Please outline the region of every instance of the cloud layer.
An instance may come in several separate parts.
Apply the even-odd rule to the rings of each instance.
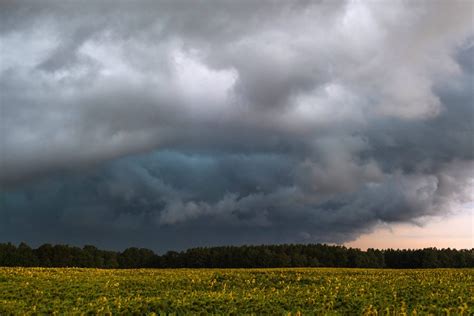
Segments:
[[[138,244],[159,249],[230,243],[317,242],[345,242],[367,232],[378,223],[419,222],[427,216],[455,212],[459,205],[473,200],[474,173],[473,122],[474,31],[471,1],[373,2],[346,1],[292,2],[266,1],[241,3],[232,1],[120,2],[6,1],[0,11],[0,108],[0,181],[2,185],[0,239],[14,241],[91,243],[117,248]]]

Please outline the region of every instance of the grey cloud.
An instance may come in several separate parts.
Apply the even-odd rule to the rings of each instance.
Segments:
[[[122,159],[97,168],[60,175],[25,186],[20,190],[3,193],[2,238],[19,241],[27,237],[31,242],[58,241],[78,243],[98,240],[102,247],[117,248],[137,243],[161,250],[211,244],[258,242],[343,242],[351,239],[378,223],[417,222],[419,218],[443,213],[471,200],[473,185],[472,162],[451,162],[435,173],[428,174],[418,173],[406,174],[401,171],[368,181],[365,176],[360,176],[358,185],[344,187],[345,179],[334,178],[327,188],[327,178],[315,178],[313,173],[295,174],[293,162],[284,157],[241,156],[236,154],[188,155],[171,152],[158,152],[151,155]],[[267,181],[279,172],[282,177]],[[134,237],[127,241],[122,240],[124,235]],[[266,162],[266,166],[255,167]]]
[[[3,188],[0,238],[81,243],[97,237],[103,245],[118,248],[135,243],[160,248],[219,243],[307,241],[344,242],[370,230],[376,223],[410,222],[456,210],[463,203],[472,201],[473,122],[473,53],[472,2],[421,1],[414,4],[398,1],[388,4],[341,1],[298,2],[173,1],[110,2],[4,1],[0,13],[0,98],[0,182]],[[154,246],[152,238],[167,240]]]

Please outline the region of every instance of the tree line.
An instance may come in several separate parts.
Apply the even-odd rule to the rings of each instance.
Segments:
[[[128,248],[121,252],[101,250],[91,245],[87,245],[81,248],[67,245],[57,245],[45,244],[35,249],[22,242],[17,246],[11,243],[0,243],[0,266],[45,267],[80,267],[103,268],[261,268],[284,267],[344,267],[367,268],[455,268],[474,267],[474,249],[444,249],[430,248],[409,250],[389,249],[384,250],[370,249],[363,251],[358,249],[322,244],[295,244],[273,245],[208,247],[194,248],[179,252],[171,251],[161,255],[156,254],[151,250],[143,248]]]

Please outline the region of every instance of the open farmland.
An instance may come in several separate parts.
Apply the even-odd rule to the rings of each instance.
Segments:
[[[67,268],[0,268],[0,314],[71,314],[116,314],[191,313],[202,312],[206,313],[305,314],[364,314],[368,315],[433,314],[470,315],[474,314],[474,270],[462,269],[402,270],[360,269],[326,269],[322,268],[284,269],[151,269],[117,270]]]

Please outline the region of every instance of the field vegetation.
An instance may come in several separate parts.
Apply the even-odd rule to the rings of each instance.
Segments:
[[[409,270],[373,269],[316,268],[262,269],[101,269],[79,268],[0,268],[0,315],[21,314],[97,314],[101,315],[120,314],[135,314],[140,315],[197,313],[202,314],[273,314],[298,315],[302,314],[337,315],[474,315],[474,271],[470,269],[431,269]]]

